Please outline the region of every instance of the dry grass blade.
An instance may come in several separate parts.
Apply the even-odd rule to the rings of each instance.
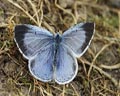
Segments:
[[[97,53],[92,62],[89,69],[88,74],[88,78],[90,75],[90,73],[92,69],[92,67],[94,64],[99,55],[108,47],[114,43],[112,43],[104,45],[102,49]]]
[[[42,10],[43,5],[43,1],[41,0],[40,5],[40,11],[41,13],[39,25],[40,27],[43,19],[43,8]],[[38,10],[38,12],[39,12],[39,11]]]
[[[112,66],[108,66],[103,64],[100,65],[100,67],[106,69],[111,69],[109,70],[114,69],[119,69],[120,67],[120,63],[118,64],[113,64]]]
[[[19,4],[14,2],[11,0],[6,0],[15,6],[19,9],[23,11],[36,25],[40,25],[39,24],[27,11],[22,8]]]
[[[72,88],[74,89],[75,93],[76,96],[80,96],[74,86],[71,84]]]
[[[104,71],[100,68],[95,65],[92,65],[93,68],[97,70],[102,74],[104,75],[112,81],[114,85],[118,87],[119,89],[120,86],[117,85],[119,85],[118,81],[109,74],[108,73]],[[84,60],[84,63],[90,66],[91,66],[91,63],[87,62],[89,61]],[[77,60],[82,61],[80,59]]]
[[[40,25],[40,21],[39,17],[35,4],[32,4],[34,3],[30,0],[27,0],[31,6],[33,10],[35,15],[33,16],[35,16],[37,20],[38,26],[40,26],[39,23]]]
[[[119,20],[119,37],[120,35],[120,11],[118,12]]]
[[[4,28],[8,26],[8,24],[2,24],[1,26],[0,24],[0,28]]]
[[[77,21],[74,15],[70,12],[69,12],[63,8],[59,5],[57,4],[57,0],[55,0],[55,6],[64,12],[67,13],[72,16],[72,17],[74,21],[73,25],[78,23],[77,22]]]

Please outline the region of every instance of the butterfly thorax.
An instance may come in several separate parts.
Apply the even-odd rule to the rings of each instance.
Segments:
[[[58,48],[62,40],[62,38],[60,34],[58,32],[55,36],[54,41],[55,39],[55,47]]]

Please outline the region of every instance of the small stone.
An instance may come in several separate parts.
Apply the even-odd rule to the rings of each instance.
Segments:
[[[59,0],[59,3],[61,7],[65,8],[72,5],[74,2],[74,0]]]

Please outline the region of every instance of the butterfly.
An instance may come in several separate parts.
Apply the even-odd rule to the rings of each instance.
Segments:
[[[16,25],[14,31],[14,39],[19,50],[28,61],[28,66],[29,70],[33,77],[34,77],[39,80],[44,82],[48,82],[53,80],[59,84],[66,84],[70,82],[75,78],[78,71],[78,67],[77,58],[82,56],[88,48],[93,37],[95,28],[95,24],[93,23],[80,23],[73,26],[67,30],[62,34],[58,33],[54,34],[43,28],[38,27],[34,25],[26,24],[24,24]]]

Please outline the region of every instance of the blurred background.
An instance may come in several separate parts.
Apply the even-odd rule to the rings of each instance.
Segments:
[[[0,0],[0,96],[120,96],[120,0]],[[22,57],[17,48],[14,42],[14,29],[15,25],[20,24],[31,24],[46,28],[48,30],[54,33],[58,31],[62,33],[66,30],[71,26],[81,22],[95,22],[95,34],[91,44],[87,51],[82,57],[78,58],[79,68],[78,73],[75,79],[71,83],[64,85],[59,85],[53,82],[45,83],[37,80],[31,76],[27,66],[27,60]]]

